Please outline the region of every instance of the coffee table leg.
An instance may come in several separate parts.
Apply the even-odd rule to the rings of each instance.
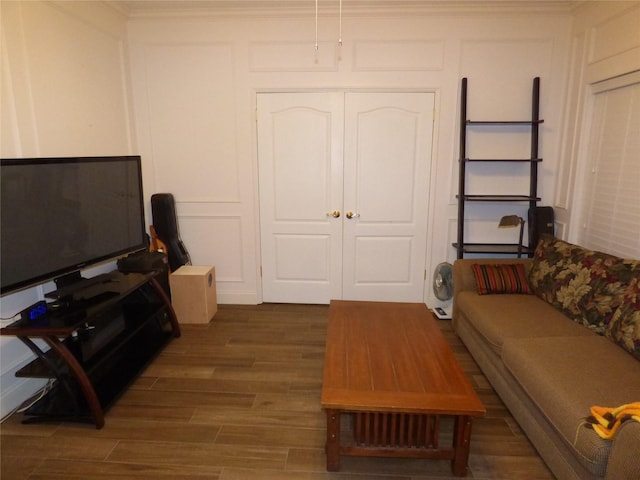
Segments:
[[[468,467],[468,459],[470,448],[471,422],[471,417],[467,416],[457,416],[455,421],[453,445],[454,447],[454,458],[452,462],[452,469],[455,476],[466,476]]]
[[[340,410],[326,410],[327,420],[327,434],[326,447],[327,467],[327,471],[338,471],[340,467]]]

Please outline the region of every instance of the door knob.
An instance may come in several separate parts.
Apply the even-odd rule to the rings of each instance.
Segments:
[[[348,220],[349,219],[360,217],[360,214],[358,213],[354,213],[350,211],[345,214]]]
[[[336,210],[335,210],[331,212],[327,212],[326,215],[326,216],[330,217],[329,216],[336,218],[339,218],[341,214],[340,211]]]

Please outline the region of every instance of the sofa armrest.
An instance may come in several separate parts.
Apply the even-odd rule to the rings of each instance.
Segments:
[[[609,480],[636,479],[640,478],[640,423],[632,420],[628,420],[620,426],[614,438],[607,466],[605,479]]]
[[[459,259],[454,262],[453,267],[453,285],[454,289],[452,318],[455,326],[457,316],[459,313],[456,307],[456,298],[461,292],[468,291],[477,292],[476,281],[471,266],[474,264],[510,264],[521,263],[525,265],[525,271],[528,276],[531,267],[532,259],[526,258],[468,258],[466,259]]]

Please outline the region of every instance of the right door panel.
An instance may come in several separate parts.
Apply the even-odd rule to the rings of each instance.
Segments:
[[[429,93],[347,93],[345,97],[344,223],[343,234],[343,299],[393,301],[423,301],[429,183],[429,169],[431,161],[434,95]]]

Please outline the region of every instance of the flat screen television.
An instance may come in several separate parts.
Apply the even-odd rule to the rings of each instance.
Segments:
[[[72,277],[87,267],[147,248],[148,240],[145,229],[141,165],[140,156],[0,159],[0,282],[2,295],[58,278]]]

